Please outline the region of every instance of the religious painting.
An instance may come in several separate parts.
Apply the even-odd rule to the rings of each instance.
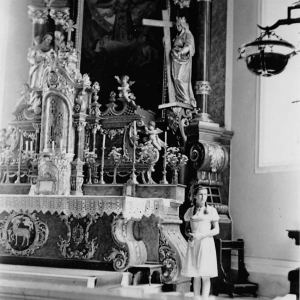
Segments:
[[[134,82],[130,90],[136,98],[136,104],[142,108],[157,111],[157,107],[162,101],[162,91],[164,56],[163,39],[163,27],[157,27],[143,26],[142,21],[144,18],[156,20],[162,20],[162,10],[165,9],[165,1],[159,0],[85,0],[84,5],[82,40],[81,67],[81,73],[88,73],[92,82],[96,81],[100,83],[99,103],[107,103],[109,100],[109,96],[112,91],[117,92],[118,82],[115,76],[121,77],[128,74],[130,81]]]

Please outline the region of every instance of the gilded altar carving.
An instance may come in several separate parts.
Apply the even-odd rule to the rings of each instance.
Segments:
[[[201,141],[201,143],[197,143],[192,146],[190,152],[190,160],[194,163],[194,167],[201,171],[210,171],[214,173],[217,172],[222,172],[227,167],[228,161],[228,155],[227,151],[225,147],[217,143],[207,142]]]
[[[28,15],[29,19],[35,24],[43,24],[47,21],[48,15],[48,10],[50,10],[46,7],[47,8],[38,8],[33,6],[29,6]]]
[[[195,86],[195,93],[197,94],[201,94],[210,95],[211,93],[211,87],[210,82],[206,81],[196,81]]]
[[[0,243],[2,247],[4,247],[6,252],[12,255],[23,256],[27,256],[32,255],[41,247],[47,242],[49,231],[47,224],[41,221],[36,217],[35,213],[24,213],[22,211],[10,213],[4,220],[0,221]]]
[[[55,8],[50,9],[50,10],[49,14],[54,21],[55,21],[55,25],[63,25],[68,21],[70,17],[69,8],[65,7],[67,8]]]
[[[60,242],[57,243],[62,254],[64,258],[88,259],[92,259],[98,247],[97,242],[97,236],[93,239],[89,240],[89,229],[91,225],[95,222],[98,216],[91,217],[93,216],[88,215],[82,218],[75,218],[74,216],[62,215],[60,217],[67,227],[68,231],[66,240],[59,236]]]
[[[164,266],[162,268],[163,272],[162,277],[164,282],[166,283],[171,281],[174,279],[178,272],[178,270],[176,258],[176,253],[171,247],[160,226],[159,231],[159,259],[160,263]]]
[[[127,270],[129,266],[138,264],[142,264],[146,262],[147,258],[147,252],[145,244],[142,240],[138,241],[134,238],[133,232],[133,228],[134,222],[132,219],[127,221],[123,216],[123,214],[118,214],[120,215],[115,216],[112,223],[111,230],[112,237],[117,247],[112,247],[109,255],[104,259],[107,261],[112,261],[115,271],[123,271]]]
[[[129,266],[129,250],[127,245],[125,241],[126,239],[126,223],[122,222],[124,221],[121,214],[119,215],[114,216],[113,221],[111,227],[111,233],[113,240],[117,247],[112,247],[108,256],[103,259],[106,261],[111,261],[113,262],[113,266],[116,271],[125,271]]]

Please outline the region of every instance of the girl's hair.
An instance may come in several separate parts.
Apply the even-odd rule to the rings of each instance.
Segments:
[[[208,189],[203,186],[199,185],[197,185],[194,190],[193,197],[193,205],[194,209],[193,210],[193,215],[195,215],[197,211],[196,202],[197,198],[196,197],[197,193],[201,190],[206,190]],[[209,213],[208,208],[207,202],[205,202],[205,207],[204,214],[208,214]]]

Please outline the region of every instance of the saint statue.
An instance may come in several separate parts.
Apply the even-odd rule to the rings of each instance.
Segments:
[[[31,65],[29,72],[29,88],[42,89],[42,84],[43,72],[47,66],[47,62],[51,61],[56,55],[53,49],[53,37],[52,33],[46,33],[40,37],[36,37],[34,41],[35,45],[29,49],[27,58]]]
[[[178,17],[176,23],[177,31],[178,31],[177,35],[173,43],[173,47],[171,51],[171,70],[174,83],[176,101],[190,104],[196,107],[196,101],[193,92],[191,83],[192,65],[192,57],[195,52],[195,47],[194,38],[192,34],[189,29],[189,26],[186,22],[185,17]]]

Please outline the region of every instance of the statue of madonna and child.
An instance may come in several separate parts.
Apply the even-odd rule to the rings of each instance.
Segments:
[[[171,68],[172,76],[174,84],[176,101],[190,104],[196,108],[196,102],[192,88],[191,80],[192,72],[192,57],[195,52],[195,48],[194,37],[189,29],[189,25],[186,21],[185,17],[177,17],[176,21],[177,35],[173,42],[173,47],[171,50]]]

